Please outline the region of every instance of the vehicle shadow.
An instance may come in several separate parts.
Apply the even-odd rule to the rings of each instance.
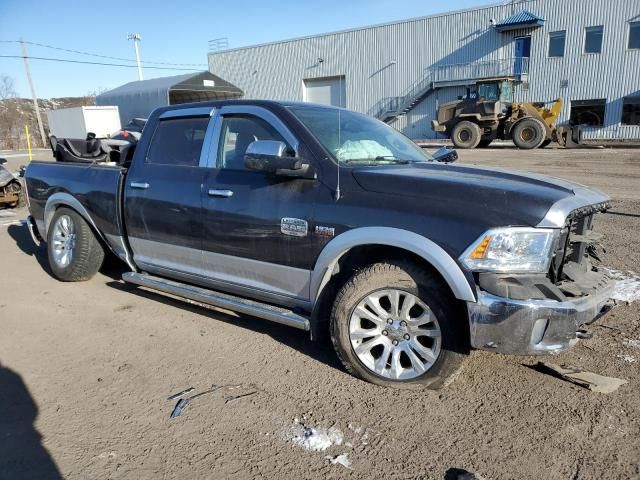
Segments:
[[[62,477],[55,463],[46,449],[42,446],[40,433],[35,429],[34,424],[38,414],[38,408],[22,379],[16,372],[4,366],[0,363],[0,428],[0,479],[36,478],[49,479],[58,479]]]
[[[209,317],[213,320],[228,323],[261,334],[266,334],[278,342],[286,345],[315,360],[323,363],[338,370],[343,371],[342,366],[333,349],[327,341],[311,341],[309,333],[248,315],[236,314],[226,314],[223,310],[211,309],[141,288],[137,286],[115,281],[106,284],[110,287],[169,305],[195,314]]]
[[[33,241],[26,225],[10,225],[7,230],[10,237],[15,241],[18,248],[26,255],[34,257],[42,268],[51,276],[53,276],[49,266],[46,249],[38,246]]]
[[[47,251],[45,247],[34,244],[28,229],[27,225],[10,225],[7,230],[10,237],[15,241],[17,246],[24,254],[34,257],[45,272],[53,278],[55,278],[49,264]],[[124,264],[112,254],[108,253],[105,257],[105,261],[100,272],[114,280],[119,280],[123,272]]]

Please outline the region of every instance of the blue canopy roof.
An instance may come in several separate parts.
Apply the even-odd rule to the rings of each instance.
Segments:
[[[497,31],[501,32],[524,28],[536,28],[544,25],[545,20],[527,10],[515,14],[499,22],[495,27]]]

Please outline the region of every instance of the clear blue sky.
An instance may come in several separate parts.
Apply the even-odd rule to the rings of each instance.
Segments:
[[[384,22],[495,3],[495,0],[454,0],[442,1],[412,0],[225,0],[148,1],[144,0],[97,2],[74,0],[0,0],[0,41],[15,40],[22,36],[25,40],[65,48],[131,59],[135,57],[132,42],[127,41],[127,33],[136,32],[142,34],[141,53],[143,61],[203,64],[202,70],[206,69],[208,40],[227,36],[231,48]],[[137,79],[136,68],[126,68],[46,62],[33,59],[30,63],[38,97],[80,96],[97,89],[109,89]],[[30,96],[22,59],[0,58],[0,75],[9,75],[14,79],[17,92],[22,97]],[[96,58],[28,45],[28,56],[37,56],[120,63],[124,62]],[[0,55],[20,55],[19,44],[0,43]],[[145,78],[173,75],[188,72],[145,69]]]

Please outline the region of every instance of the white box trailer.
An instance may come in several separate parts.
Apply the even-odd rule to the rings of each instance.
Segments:
[[[47,112],[50,134],[58,138],[85,138],[89,132],[95,133],[97,138],[106,138],[121,130],[121,126],[118,108],[117,106],[83,106],[77,107],[51,110]]]

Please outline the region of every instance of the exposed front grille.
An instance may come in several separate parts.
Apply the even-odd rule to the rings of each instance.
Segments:
[[[564,280],[563,271],[563,267],[570,262],[581,264],[585,261],[587,249],[590,243],[589,239],[591,232],[593,218],[593,214],[591,210],[587,210],[583,212],[578,211],[573,213],[569,217],[561,233],[557,248],[550,269],[550,277],[553,283],[558,283]]]

